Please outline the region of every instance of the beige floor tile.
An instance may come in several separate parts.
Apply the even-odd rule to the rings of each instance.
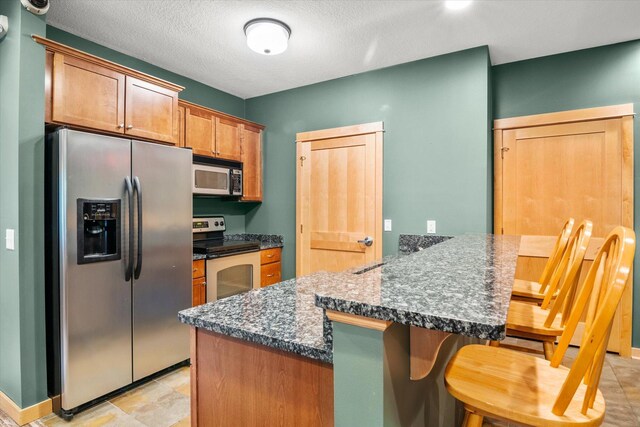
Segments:
[[[190,416],[187,417],[181,420],[175,424],[170,427],[190,427],[191,423],[190,418]]]
[[[170,387],[174,389],[190,384],[190,367],[184,367],[158,378],[157,381]]]
[[[54,414],[44,417],[40,422],[47,427],[138,427],[143,427],[145,426],[109,402],[105,402],[78,414],[69,422],[65,421]]]

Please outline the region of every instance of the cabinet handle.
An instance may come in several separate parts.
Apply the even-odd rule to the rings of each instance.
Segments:
[[[197,272],[197,268],[195,268],[194,267],[193,272]]]
[[[273,256],[273,254],[268,254],[267,256],[268,258],[272,258]]]
[[[271,278],[269,277],[274,277],[274,274],[267,274],[267,277]]]
[[[133,127],[133,125],[129,125],[125,128],[128,129],[132,129]]]
[[[118,125],[117,128],[120,129],[124,128],[125,124],[124,126],[124,123],[122,123]]]

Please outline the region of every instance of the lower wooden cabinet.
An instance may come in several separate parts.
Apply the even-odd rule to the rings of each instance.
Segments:
[[[193,260],[192,289],[192,306],[202,305],[206,303],[206,288],[205,265],[205,260]]]
[[[281,270],[281,248],[272,248],[272,249],[261,250],[261,287],[264,287],[278,283],[282,281]]]

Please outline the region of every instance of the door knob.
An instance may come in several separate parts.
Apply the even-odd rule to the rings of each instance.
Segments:
[[[128,129],[132,129],[133,127],[133,125],[129,125],[125,128]]]
[[[371,237],[367,236],[362,240],[358,240],[358,244],[359,243],[363,244],[368,247],[372,245],[373,244],[373,240]]]

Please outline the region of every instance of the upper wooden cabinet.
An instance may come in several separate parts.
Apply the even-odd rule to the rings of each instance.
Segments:
[[[38,36],[32,37],[47,48],[45,82],[45,121],[51,123],[64,124],[172,144],[179,145],[178,93],[184,88],[173,84]]]
[[[178,145],[178,92],[130,76],[126,76],[125,103],[125,133],[133,136],[156,140]]]
[[[242,200],[251,201],[262,201],[262,138],[261,140],[262,129],[244,123],[242,126],[241,151],[241,160],[243,163],[243,195]]]
[[[178,102],[179,110],[183,112],[178,127],[181,133],[178,138],[181,142],[180,146],[191,148],[194,154],[243,162],[243,201],[262,201],[262,131],[264,126],[214,110],[181,100]]]
[[[240,129],[241,123],[234,119],[224,116],[220,116],[220,113],[210,109],[182,101],[178,104],[185,109],[184,134],[184,146],[188,148],[192,148],[194,154],[211,157],[217,157],[230,160],[241,161]]]
[[[224,118],[216,117],[216,156],[219,157],[232,160],[241,161],[240,132],[240,123]]]
[[[206,109],[191,105],[185,105],[185,123],[184,146],[192,149],[194,154],[211,157],[215,157],[216,151],[215,146],[216,124],[216,119],[212,112]]]
[[[54,122],[75,124],[79,126],[112,132],[124,133],[125,103],[125,75],[81,59],[56,52],[52,54],[51,75],[52,95],[50,111],[51,115],[50,121]]]

